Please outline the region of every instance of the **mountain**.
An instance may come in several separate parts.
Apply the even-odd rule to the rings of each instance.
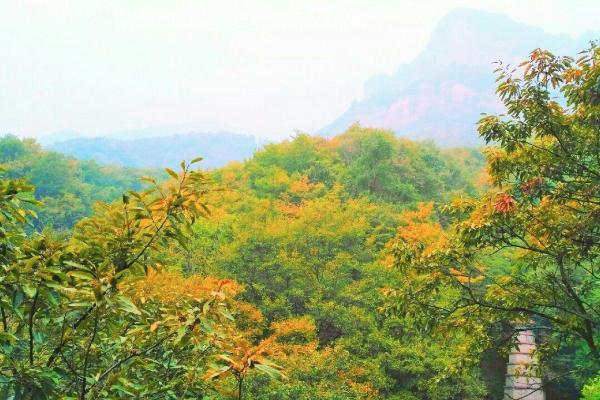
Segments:
[[[168,166],[175,167],[183,160],[189,161],[199,156],[205,157],[201,167],[208,168],[220,167],[233,160],[242,160],[251,157],[260,144],[255,136],[223,132],[218,133],[196,133],[178,134],[166,136],[146,136],[138,137],[131,135],[129,139],[117,139],[112,135],[104,137],[70,139],[49,144],[45,148],[84,160],[93,159],[100,163],[147,168]]]
[[[481,144],[474,125],[482,112],[489,113],[502,112],[502,106],[495,93],[494,62],[499,61],[515,65],[527,57],[532,49],[542,47],[561,55],[566,54],[573,55],[587,46],[589,41],[600,37],[599,33],[587,34],[575,39],[565,35],[548,34],[541,29],[516,22],[504,15],[459,8],[445,16],[438,25],[425,49],[413,62],[401,66],[392,75],[379,75],[365,83],[363,98],[354,101],[348,109],[318,133],[329,137],[343,132],[356,121],[364,126],[391,129],[398,135],[415,140],[433,140],[441,146],[476,146]],[[99,162],[136,167],[152,167],[166,165],[176,165],[183,159],[190,159],[200,155],[205,157],[204,167],[219,167],[232,160],[242,160],[251,156],[259,146],[256,137],[225,132],[180,134],[194,130],[190,125],[152,127],[119,132],[96,138],[84,137],[76,132],[66,131],[55,133],[39,139],[45,147],[82,159],[94,159]],[[199,128],[209,132],[215,130]]]
[[[493,113],[502,111],[502,106],[495,94],[494,62],[501,60],[514,66],[527,57],[531,50],[539,47],[548,49],[558,55],[574,55],[588,45],[589,41],[600,36],[591,34],[575,39],[565,35],[548,34],[541,29],[518,23],[503,15],[465,9],[459,9],[450,13],[441,20],[424,51],[411,63],[400,66],[394,74],[377,76],[366,82],[363,98],[355,101],[345,112],[319,132],[328,137],[344,131],[350,125],[359,121],[360,125],[392,129],[397,135],[419,140],[433,140],[442,146],[477,145],[481,143],[476,133],[475,124],[482,112]]]
[[[41,136],[35,140],[43,146],[46,147],[58,142],[61,142],[82,137],[83,133],[72,130],[61,130],[63,131],[58,131],[42,136]]]

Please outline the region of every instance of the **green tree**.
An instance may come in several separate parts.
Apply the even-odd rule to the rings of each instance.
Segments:
[[[398,309],[419,316],[420,326],[431,328],[457,321],[464,331],[487,330],[504,323],[533,322],[542,330],[541,358],[544,362],[564,346],[580,346],[583,356],[576,359],[571,350],[567,375],[581,378],[596,370],[600,359],[598,344],[600,321],[598,266],[600,254],[600,126],[598,122],[598,108],[600,104],[600,50],[593,44],[577,60],[567,57],[558,57],[544,50],[535,50],[517,71],[499,69],[498,92],[507,109],[506,117],[486,116],[479,121],[479,132],[487,142],[498,145],[486,151],[494,190],[477,200],[459,200],[446,210],[454,224],[444,231],[435,216],[426,223],[438,229],[430,242],[405,230],[396,243],[396,264],[406,277],[392,294]],[[547,381],[560,380],[560,375],[547,370]]]
[[[596,376],[588,381],[588,383],[583,387],[582,392],[581,400],[600,400],[600,378]]]
[[[38,399],[62,397],[82,399],[103,398],[177,398],[202,395],[207,389],[201,374],[207,369],[215,338],[222,338],[220,328],[230,320],[228,282],[196,278],[188,280],[158,273],[163,269],[154,255],[171,241],[179,242],[196,218],[206,215],[205,197],[210,188],[204,175],[183,164],[181,173],[167,170],[172,179],[163,186],[148,178],[152,188],[142,193],[131,192],[118,203],[101,206],[94,216],[78,223],[70,240],[66,241],[47,232],[26,235],[23,229],[27,216],[33,214],[24,207],[25,202],[32,203],[32,187],[19,180],[0,180],[1,240],[3,277],[0,283],[0,310],[2,318],[0,337],[0,389],[2,398]],[[171,301],[173,293],[178,294],[175,301]]]

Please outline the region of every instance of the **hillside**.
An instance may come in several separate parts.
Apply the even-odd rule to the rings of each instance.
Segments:
[[[354,101],[344,113],[320,131],[326,137],[342,132],[353,123],[358,122],[365,126],[373,126],[392,130],[398,135],[416,140],[430,139],[443,146],[476,145],[482,144],[475,131],[475,124],[482,112],[493,113],[501,111],[502,107],[496,96],[493,71],[496,66],[492,63],[500,60],[514,65],[527,57],[532,49],[541,47],[559,54],[575,54],[580,49],[586,47],[588,41],[594,38],[593,34],[575,39],[562,35],[547,34],[543,30],[518,23],[503,15],[460,9],[448,14],[439,24],[425,49],[412,63],[400,66],[394,74],[376,76],[365,84],[363,98]]]
[[[336,183],[354,197],[366,196],[375,201],[391,202],[403,208],[422,200],[441,200],[454,191],[473,194],[484,162],[482,154],[477,150],[457,149],[441,151],[431,144],[395,139],[390,132],[353,126],[346,133],[331,140],[303,135],[279,144],[269,144],[240,158],[248,159],[244,164],[252,190],[261,196],[276,199],[283,195],[303,176],[315,184],[322,184],[329,188]],[[58,151],[45,150],[33,139],[22,140],[8,135],[0,138],[0,164],[10,178],[28,178],[36,187],[35,196],[47,205],[39,211],[38,226],[51,225],[57,228],[69,228],[78,220],[91,214],[93,204],[98,201],[109,202],[119,198],[126,190],[142,188],[138,179],[143,175],[160,175],[156,169],[119,166],[126,165],[154,166],[161,160],[171,160],[166,166],[177,168],[182,160],[192,160],[200,154],[213,154],[213,158],[197,164],[204,169],[227,163],[227,158],[216,159],[217,154],[227,154],[228,149],[235,154],[235,147],[241,155],[248,143],[232,142],[225,149],[223,142],[211,143],[209,135],[195,142],[196,135],[181,135],[174,137],[158,137],[125,141],[109,138],[75,139],[64,142],[65,148],[58,144],[52,147]],[[218,168],[211,171],[218,176],[224,171]],[[185,151],[178,152],[179,147],[185,147]]]
[[[389,131],[353,125],[343,134],[327,139],[316,136],[301,135],[278,144],[270,144],[257,151],[253,158],[242,164],[241,170],[246,178],[242,179],[251,191],[261,197],[276,199],[293,197],[294,186],[304,179],[311,185],[321,186],[322,190],[316,193],[324,193],[336,186],[352,198],[366,198],[375,203],[388,203],[400,208],[405,208],[422,201],[445,201],[458,194],[473,195],[477,194],[476,183],[482,173],[485,162],[481,151],[463,149],[441,150],[431,142],[418,142],[396,137]],[[236,169],[235,165],[214,172],[218,175]]]
[[[310,351],[310,360],[288,351],[289,356],[281,359],[289,368],[290,380],[270,383],[259,377],[247,382],[248,399],[337,399],[420,398],[433,395],[437,389],[425,387],[437,379],[444,379],[449,395],[438,399],[463,398],[463,394],[482,389],[483,383],[473,376],[446,375],[433,368],[425,373],[416,372],[410,364],[432,365],[446,362],[458,356],[456,348],[427,343],[411,335],[395,335],[396,326],[381,324],[378,308],[384,298],[378,288],[395,279],[397,273],[385,266],[386,245],[393,237],[405,214],[417,209],[419,201],[442,203],[454,197],[473,197],[481,189],[470,179],[483,171],[484,161],[481,153],[455,150],[448,154],[430,143],[419,143],[396,137],[389,131],[365,128],[355,125],[340,135],[329,139],[302,134],[281,143],[267,145],[244,163],[234,163],[213,172],[212,176],[220,190],[207,198],[212,217],[196,226],[183,249],[174,248],[161,258],[181,267],[185,273],[196,273],[234,280],[245,287],[239,298],[257,308],[262,324],[287,330],[286,343],[297,352]]]
[[[192,2],[139,3],[111,8],[69,5],[31,8],[29,2],[0,19],[11,23],[5,83],[9,83],[0,107],[0,130],[32,135],[54,131],[38,139],[0,133],[0,400],[507,400],[600,400],[600,41],[591,34],[568,36],[597,26],[600,4],[562,1],[469,3],[484,10],[497,10],[564,35],[554,35],[495,14],[455,8],[464,1],[403,2],[298,2],[293,5],[255,1],[235,7]],[[414,61],[366,83],[364,96],[318,134],[313,131],[340,111],[372,71],[391,71],[408,50],[422,49],[431,33],[429,44]],[[258,132],[280,138],[273,142],[234,132]],[[306,133],[293,127],[304,122],[313,127]],[[492,72],[496,58],[504,62]]]
[[[35,197],[44,202],[45,206],[37,210],[38,217],[35,222],[36,228],[51,227],[59,230],[69,229],[80,219],[90,215],[96,202],[110,202],[119,198],[129,189],[138,190],[142,187],[137,178],[143,175],[155,175],[156,171],[138,169],[126,167],[100,165],[94,161],[78,160],[59,153],[45,150],[32,139],[21,140],[13,136],[7,135],[0,138],[0,167],[8,178],[25,178],[35,186]]]

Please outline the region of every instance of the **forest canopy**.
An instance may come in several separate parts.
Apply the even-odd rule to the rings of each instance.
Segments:
[[[34,192],[36,198],[44,203],[44,207],[36,209],[38,216],[34,222],[37,228],[52,227],[58,230],[71,228],[78,220],[91,214],[95,202],[111,202],[130,189],[139,190],[142,186],[138,178],[143,175],[157,175],[156,171],[113,166],[102,166],[93,161],[81,161],[55,152],[43,150],[33,139],[22,140],[12,135],[0,136],[0,166],[4,169],[6,178],[26,178],[35,187]]]
[[[507,357],[519,327],[526,325],[537,332],[539,366],[548,399],[576,398],[580,393],[588,400],[599,397],[599,300],[597,266],[600,253],[600,50],[594,44],[576,60],[536,49],[518,69],[498,69],[498,95],[508,110],[504,116],[485,115],[478,124],[480,134],[490,147],[484,149],[440,149],[433,144],[399,138],[388,131],[356,125],[330,139],[301,134],[281,143],[266,145],[247,160],[212,170],[203,170],[201,157],[162,172],[103,166],[42,150],[34,141],[7,136],[0,139],[0,242],[0,398],[15,399],[376,399],[502,399]]]

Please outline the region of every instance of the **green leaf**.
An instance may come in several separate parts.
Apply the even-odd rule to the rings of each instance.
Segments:
[[[198,157],[193,159],[192,159],[190,163],[190,164],[194,164],[203,160],[203,157]]]
[[[69,306],[75,308],[88,308],[93,304],[90,302],[72,302],[74,303],[69,303]]]
[[[230,366],[225,366],[210,374],[208,375],[208,379],[214,379],[218,378],[228,372],[231,368]]]
[[[169,168],[165,168],[165,171],[172,177],[176,179],[179,179],[179,175],[173,170]]]
[[[264,364],[254,364],[255,368],[263,372],[273,379],[277,379],[283,377],[284,375],[278,370],[274,368]]]
[[[23,291],[28,298],[33,298],[35,295],[37,291],[37,289],[27,284],[26,284],[24,285],[23,286]]]
[[[74,267],[76,268],[85,270],[87,268],[82,265],[72,261],[65,261],[64,264],[68,266]]]
[[[17,289],[17,290],[14,291],[12,297],[12,304],[13,308],[15,308],[19,307],[22,303],[24,298],[23,293],[22,291]]]
[[[0,343],[6,343],[6,342],[10,343],[14,343],[18,341],[18,339],[14,334],[7,332],[0,332]]]
[[[76,277],[83,280],[91,280],[95,279],[94,275],[92,273],[85,271],[77,270],[73,270],[75,271],[70,271],[66,274],[69,276]]]
[[[124,311],[130,313],[137,315],[141,315],[141,313],[137,306],[133,303],[131,299],[127,297],[122,295],[118,295],[115,299],[120,308]]]
[[[232,321],[234,321],[234,317],[233,316],[229,311],[228,309],[224,308],[221,309],[221,314],[228,319]]]
[[[151,177],[147,176],[143,176],[138,179],[141,181],[142,181],[150,183],[155,184],[157,183],[155,179]]]

